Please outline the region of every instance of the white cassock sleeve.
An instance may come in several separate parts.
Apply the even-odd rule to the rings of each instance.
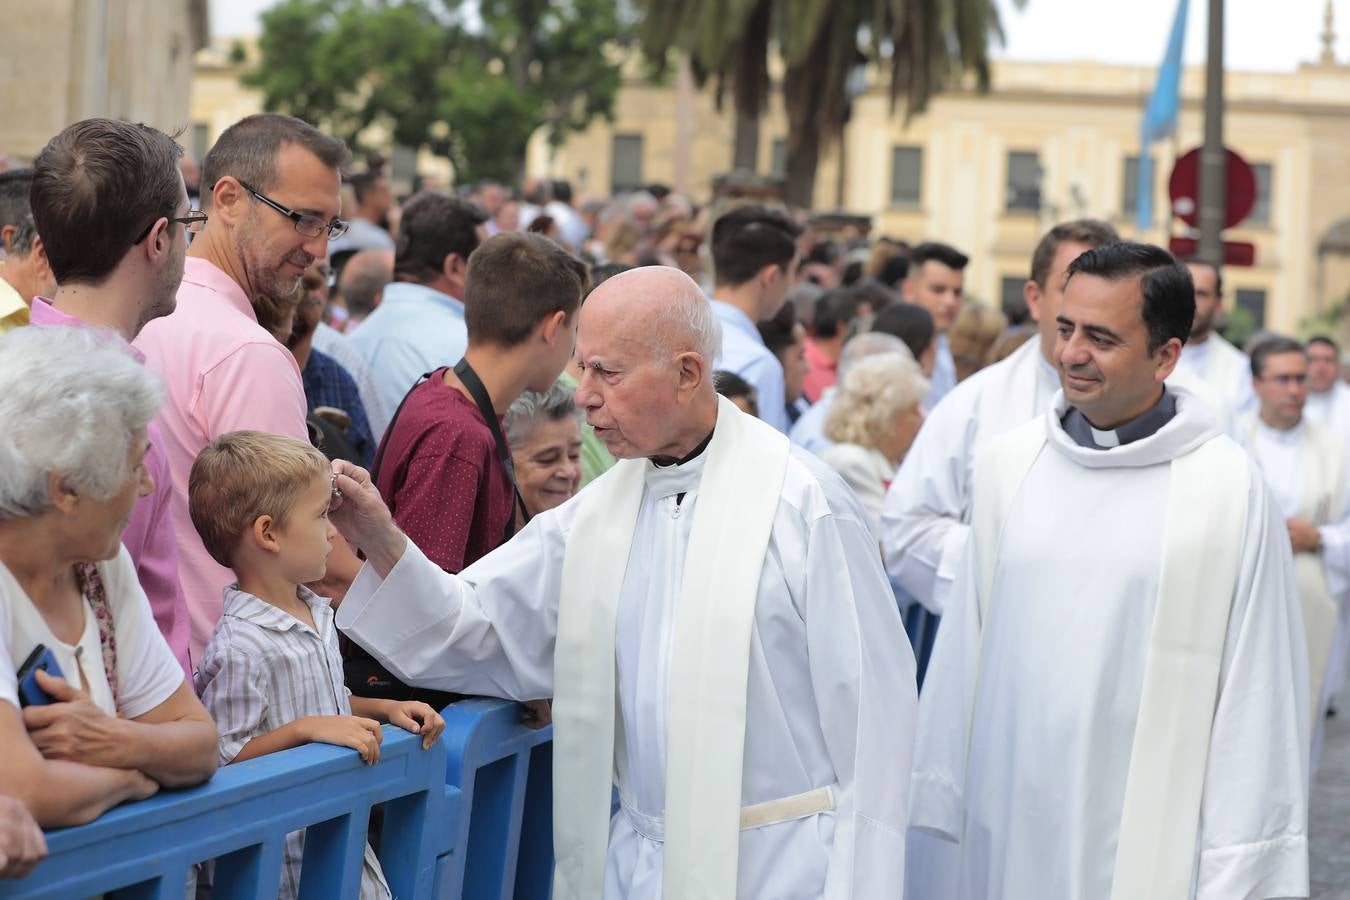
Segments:
[[[931,411],[889,488],[881,512],[881,539],[887,571],[906,592],[934,614],[944,615],[953,583],[961,568],[961,561],[970,528],[963,520],[970,496],[970,469],[976,432],[979,390],[961,384]]]
[[[1201,814],[1196,900],[1224,900],[1235,897],[1266,898],[1308,896],[1307,816],[1309,777],[1309,738],[1306,725],[1311,715],[1306,640],[1285,524],[1255,470],[1245,544],[1223,659]]]
[[[369,564],[364,566],[337,611],[337,626],[407,684],[431,689],[523,700],[552,697],[557,616],[565,538],[556,509],[537,516],[512,539],[456,575],[448,574],[426,558],[409,540],[405,554],[382,581]]]
[[[911,756],[916,706],[915,664],[894,599],[878,560],[875,539],[865,525],[853,517],[832,516],[814,523],[806,552],[806,606],[807,646],[812,684],[826,745],[839,785],[835,829],[824,896],[830,898],[893,898],[903,881]]]

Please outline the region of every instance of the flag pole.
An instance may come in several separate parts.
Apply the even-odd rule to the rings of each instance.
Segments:
[[[1224,36],[1223,32],[1224,0],[1208,0],[1208,42],[1205,107],[1205,140],[1201,155],[1201,166],[1198,258],[1217,267],[1221,266],[1224,258],[1222,239],[1226,207],[1226,155],[1223,143],[1224,85]]]

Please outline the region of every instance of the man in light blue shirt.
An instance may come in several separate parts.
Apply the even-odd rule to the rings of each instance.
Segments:
[[[931,378],[931,391],[923,406],[930,411],[957,383],[956,372],[948,341],[948,332],[955,319],[963,301],[964,270],[969,260],[967,256],[949,245],[928,241],[910,250],[908,275],[902,286],[903,299],[929,310],[937,330],[935,363]]]
[[[421,374],[458,362],[468,345],[462,301],[468,258],[486,236],[484,229],[485,215],[477,206],[437,192],[427,191],[412,197],[403,209],[394,263],[394,281],[385,287],[381,303],[350,338],[371,365],[379,398],[392,413]]]
[[[760,418],[786,434],[787,428],[784,370],[777,357],[766,347],[755,323],[773,317],[782,306],[794,278],[797,261],[796,241],[801,229],[784,213],[755,204],[736,208],[719,217],[713,228],[712,249],[715,273],[712,307],[722,329],[721,351],[715,367],[739,375],[756,389]]]

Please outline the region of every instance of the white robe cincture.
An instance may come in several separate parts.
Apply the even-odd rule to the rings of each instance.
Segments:
[[[915,698],[913,658],[864,512],[838,476],[812,455],[790,450],[760,569],[750,630],[740,794],[730,805],[741,809],[735,895],[748,900],[839,900],[894,897],[903,875]],[[383,581],[367,565],[338,610],[339,625],[407,683],[517,699],[552,697],[564,562],[569,541],[587,541],[580,517],[585,494],[534,518],[513,540],[455,576],[440,571],[412,546]],[[624,808],[610,821],[603,890],[605,900],[673,900],[709,896],[694,887],[677,896],[664,878],[667,783],[674,751],[677,620],[709,456],[711,449],[685,465],[661,468],[644,461],[629,561],[605,561],[605,571],[620,578],[612,657],[618,707],[614,764]],[[820,789],[830,789],[834,809],[784,821],[760,816],[762,805],[804,795],[802,809],[818,809]],[[585,824],[561,808],[555,812],[555,842],[585,844],[585,836],[566,833]],[[622,473],[617,467],[586,490]]]
[[[1036,897],[1040,900],[1101,900],[1120,896],[1230,898],[1307,896],[1307,661],[1286,538],[1259,477],[1188,392],[1177,388],[1178,415],[1154,435],[1110,450],[1081,449],[1062,430],[1058,409],[1045,417],[1045,445],[1015,487],[999,537],[974,540],[939,635],[921,705],[910,825],[960,843],[957,883],[918,900]],[[1203,475],[1173,487],[1173,463],[1211,442],[1226,460],[1248,470],[1233,488],[1246,509],[1224,525],[1202,521],[1209,502],[1180,501],[1177,489],[1206,491]],[[1183,550],[1189,542],[1219,540],[1226,526],[1241,534],[1228,573],[1235,585],[1225,605],[1196,599],[1222,588]],[[1021,433],[1014,432],[989,447],[986,458],[996,459]],[[1209,704],[1212,715],[1194,714],[1192,703]],[[1183,527],[1180,509],[1201,520]],[[920,869],[926,861],[915,853],[909,865]],[[980,482],[977,503],[991,490]]]

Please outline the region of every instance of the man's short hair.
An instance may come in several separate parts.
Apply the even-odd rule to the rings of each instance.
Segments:
[[[479,245],[477,227],[487,220],[486,213],[476,204],[439,192],[427,190],[415,195],[403,206],[395,252],[394,280],[430,283],[442,275],[445,257],[455,253],[466,261]]]
[[[743,377],[729,370],[718,370],[713,373],[713,383],[716,393],[729,399],[744,398],[753,415],[758,415],[758,398],[756,389]]]
[[[789,303],[785,303],[772,318],[758,322],[757,327],[766,348],[777,357],[794,344],[796,339],[796,326],[798,322],[795,307]]]
[[[587,292],[588,296],[605,281],[614,276],[635,268],[635,266],[623,263],[611,262],[592,267],[590,271],[590,283]]]
[[[900,302],[901,298],[899,293],[874,278],[860,278],[851,284],[848,289],[857,297],[859,304],[867,303],[874,314],[894,303]]]
[[[573,197],[573,191],[570,182],[563,180],[554,180],[552,183],[552,194],[554,199],[567,205],[571,204]]]
[[[470,342],[476,344],[485,342],[504,347],[516,346],[526,340],[539,322],[560,310],[569,321],[580,305],[589,277],[586,264],[543,235],[518,232],[504,232],[487,239],[469,258],[464,299],[465,319]]]
[[[350,315],[362,317],[369,315],[375,307],[376,299],[393,278],[392,266],[382,261],[379,257],[387,258],[387,251],[360,251],[347,260],[338,279],[338,292],[345,303]]]
[[[814,337],[826,339],[833,338],[844,334],[858,314],[858,308],[861,298],[858,293],[847,288],[834,288],[822,294],[816,302],[810,328]]]
[[[101,284],[117,267],[137,238],[160,217],[174,217],[183,187],[177,161],[184,151],[171,136],[146,125],[94,117],[70,125],[50,140],[35,160],[31,196],[33,219],[57,283]]]
[[[1196,258],[1191,258],[1184,261],[1188,265],[1194,265],[1208,267],[1215,273],[1215,290],[1216,296],[1223,297],[1223,284],[1221,268],[1213,263],[1208,261]]]
[[[331,471],[328,460],[319,450],[307,443],[291,437],[254,431],[236,431],[219,436],[200,452],[190,471],[188,493],[190,517],[207,550],[216,562],[229,568],[241,540],[260,516],[269,515],[279,525],[284,525],[295,504],[315,476],[326,475]]]
[[[901,339],[910,350],[915,360],[919,360],[932,344],[936,331],[935,323],[930,312],[921,306],[910,303],[895,303],[878,312],[872,323],[872,331],[889,334]]]
[[[1060,246],[1066,243],[1081,244],[1093,248],[1122,240],[1115,227],[1104,221],[1093,219],[1079,219],[1058,224],[1049,230],[1038,243],[1033,253],[1031,267],[1031,280],[1044,290],[1056,254]]]
[[[1255,378],[1260,378],[1264,373],[1266,362],[1270,356],[1292,353],[1298,353],[1306,358],[1307,354],[1306,347],[1300,342],[1292,338],[1281,335],[1273,335],[1264,338],[1252,348],[1250,359],[1251,374]]]
[[[29,198],[34,172],[32,168],[20,168],[0,172],[0,228],[8,226],[22,227],[24,221],[30,213],[30,203]]]
[[[715,276],[718,284],[734,287],[750,281],[766,266],[773,265],[786,271],[796,255],[796,241],[802,230],[784,212],[757,205],[748,205],[733,209],[722,215],[713,226],[711,242]]]
[[[1316,334],[1308,339],[1305,346],[1309,348],[1315,344],[1322,344],[1331,348],[1339,361],[1340,355],[1340,349],[1338,344],[1331,336],[1324,334]]]
[[[377,172],[367,171],[350,176],[349,181],[358,205],[364,203],[366,198],[376,187],[383,176]]]
[[[1151,356],[1170,340],[1177,337],[1184,345],[1190,335],[1195,313],[1194,287],[1189,271],[1167,251],[1157,246],[1140,242],[1123,241],[1103,245],[1085,252],[1070,264],[1066,284],[1077,274],[1091,275],[1112,282],[1138,277],[1142,294],[1142,317],[1148,332],[1147,352]]]
[[[245,117],[224,131],[206,155],[203,166],[201,195],[204,209],[209,209],[213,188],[222,177],[231,176],[250,185],[261,193],[267,193],[278,184],[277,156],[285,145],[297,144],[310,152],[329,168],[339,171],[350,162],[350,152],[342,140],[325,135],[311,125],[295,117],[272,113],[263,113]]]
[[[910,277],[922,271],[923,265],[930,261],[935,261],[953,270],[960,271],[964,270],[969,261],[969,257],[950,245],[938,242],[924,242],[912,248],[909,254],[909,273]]]

